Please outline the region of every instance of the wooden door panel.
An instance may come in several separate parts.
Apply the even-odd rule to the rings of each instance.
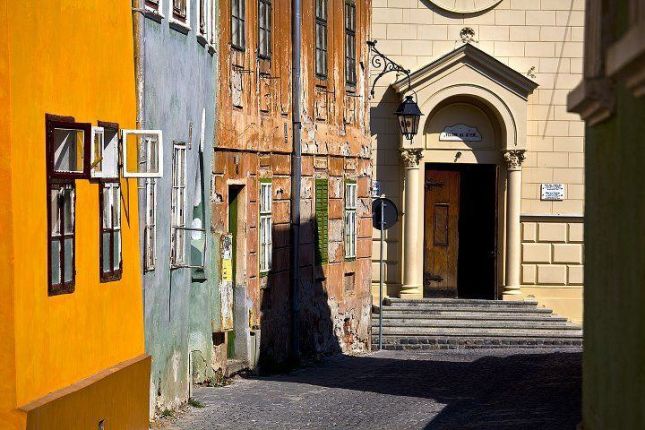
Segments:
[[[427,170],[425,188],[425,222],[424,253],[424,295],[431,297],[457,297],[458,227],[460,201],[459,197],[460,187],[460,172],[456,171],[432,170]]]

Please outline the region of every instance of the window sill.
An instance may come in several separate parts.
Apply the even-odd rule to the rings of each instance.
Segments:
[[[185,35],[186,35],[191,31],[191,27],[188,25],[180,21],[171,18],[170,20],[169,18],[169,24],[170,28],[171,28]]]
[[[208,41],[206,35],[200,33],[196,35],[196,38],[199,44],[205,47],[208,45]]]
[[[162,21],[165,17],[162,13],[157,10],[146,7],[144,14],[145,17],[157,22],[157,23],[161,23]]]

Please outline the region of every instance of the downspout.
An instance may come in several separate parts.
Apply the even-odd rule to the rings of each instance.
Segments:
[[[292,122],[293,146],[291,168],[292,177],[291,185],[291,271],[290,293],[291,301],[291,362],[295,365],[299,362],[300,352],[299,331],[300,295],[300,236],[299,232],[300,224],[301,162],[301,57],[302,33],[301,0],[292,0],[291,4],[292,14],[291,18],[292,74]]]
[[[145,48],[145,0],[133,0],[133,3],[138,3],[138,6],[133,6],[133,25],[134,47],[135,70],[136,90],[136,101],[137,107],[136,120],[138,129],[144,128],[144,115],[145,109],[144,86]]]

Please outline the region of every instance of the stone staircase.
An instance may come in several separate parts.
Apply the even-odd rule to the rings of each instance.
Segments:
[[[564,318],[555,316],[551,310],[538,307],[536,301],[501,301],[458,299],[424,299],[414,300],[387,298],[379,311],[377,307],[372,315],[372,350],[378,350],[379,312],[383,312],[383,349],[394,350],[418,350],[463,348],[558,347],[580,347],[582,343],[582,328],[569,322]]]

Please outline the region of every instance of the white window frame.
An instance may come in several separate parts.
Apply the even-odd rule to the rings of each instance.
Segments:
[[[145,5],[145,9],[150,12],[163,18],[165,17],[163,12],[164,4],[163,4],[165,0],[158,0],[158,4],[157,8],[154,7],[148,4],[149,3],[145,0],[144,1]]]
[[[212,4],[211,0],[203,0],[203,9],[200,4],[201,0],[196,0],[198,8],[196,30],[197,35],[202,37],[207,43],[211,43],[212,31]],[[201,23],[203,17],[204,23],[204,29],[202,32]]]
[[[272,269],[272,182],[265,180],[259,184],[259,252],[259,269],[261,274],[267,274]]]
[[[171,207],[171,267],[186,267],[186,209],[187,201],[186,190],[187,186],[186,175],[186,168],[187,144],[183,143],[173,143],[173,157]]]
[[[192,0],[186,0],[186,16],[185,20],[178,19],[174,17],[174,5],[173,0],[168,0],[168,19],[170,23],[174,23],[190,31],[191,29],[190,22],[191,24],[191,4]]]
[[[90,175],[92,178],[115,179],[119,178],[118,153],[118,142],[119,138],[117,130],[106,148],[105,141],[106,133],[104,127],[93,126],[91,131],[90,150],[90,165],[91,163]],[[95,159],[96,151],[96,140],[98,136],[101,148],[101,160]],[[101,170],[96,169],[98,162],[102,164]]]
[[[157,225],[157,178],[145,178],[145,213],[144,236],[144,265],[145,271],[151,271],[155,270],[156,262],[156,247]]]
[[[158,178],[163,177],[163,134],[161,130],[137,130],[121,129],[122,141],[123,177],[128,178]],[[129,135],[155,138],[158,142],[157,146],[158,150],[157,158],[158,160],[158,172],[152,172],[148,171],[149,166],[142,173],[139,169],[135,172],[129,170],[128,158],[128,137]],[[146,160],[143,163],[139,160],[137,160],[137,167],[142,164],[147,165],[147,162],[150,158],[150,148],[147,148]]]
[[[344,221],[345,233],[344,237],[345,247],[345,258],[356,258],[357,230],[357,184],[354,182],[345,182],[345,208]]]

